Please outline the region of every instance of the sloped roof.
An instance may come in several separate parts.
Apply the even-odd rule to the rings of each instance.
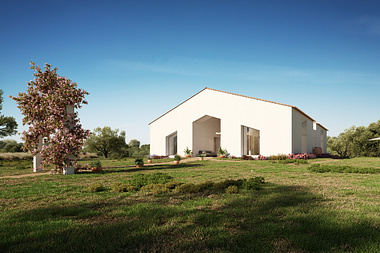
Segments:
[[[271,101],[257,98],[252,97],[238,94],[224,91],[219,90],[206,87],[200,91],[186,100],[181,103],[173,108],[167,112],[163,114],[151,122],[150,121],[149,125],[175,109],[188,101],[202,92],[207,89],[208,90],[210,90],[227,94],[243,97],[256,100],[279,105],[283,106],[290,107],[298,111],[302,114],[304,115],[314,122],[316,122],[315,120],[301,110],[295,106],[285,104]],[[328,131],[328,129],[321,125],[322,124],[317,123],[318,125],[327,131]]]

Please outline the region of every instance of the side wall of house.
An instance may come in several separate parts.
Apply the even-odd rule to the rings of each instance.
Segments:
[[[230,155],[241,156],[243,151],[242,136],[242,126],[253,128],[260,131],[260,154],[265,155],[284,154],[291,153],[292,147],[292,108],[290,107],[236,95],[206,89],[155,121],[150,126],[150,142],[151,154],[166,155],[166,137],[172,133],[177,132],[177,136],[178,154],[183,155],[183,150],[188,146],[196,154],[197,150],[193,150],[193,122],[207,115],[215,118],[220,119],[220,143],[221,147],[227,149]]]
[[[298,109],[292,108],[292,121],[293,127],[292,131],[293,135],[292,140],[292,153],[312,153],[314,147],[321,147],[323,152],[326,152],[326,143],[327,131],[318,124],[314,122],[309,118],[297,110]]]
[[[320,147],[322,148],[322,152],[325,153],[327,152],[327,144],[326,140],[327,136],[327,131],[318,124],[316,126],[316,131],[315,145],[316,147]]]

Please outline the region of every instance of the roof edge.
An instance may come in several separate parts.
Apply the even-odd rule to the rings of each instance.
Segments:
[[[151,124],[164,116],[175,109],[191,99],[199,94],[205,90],[209,88],[206,87],[200,91],[184,101],[171,109],[157,118],[150,122],[148,125],[152,125]]]
[[[316,122],[314,119],[304,112],[298,108],[298,107],[286,104],[275,102],[263,99],[261,99],[244,95],[228,92],[215,89],[206,87],[200,91],[184,101],[171,109],[154,120],[149,123],[148,125],[150,125],[167,114],[183,104],[199,94],[205,90],[210,90],[227,94],[243,97],[256,100],[265,102],[279,105],[283,106],[290,107],[298,111],[310,119],[314,122]],[[328,129],[321,125],[322,124],[317,123],[318,125],[327,131],[328,131]]]

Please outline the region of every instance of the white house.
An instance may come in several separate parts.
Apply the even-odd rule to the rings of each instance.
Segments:
[[[196,94],[164,114],[150,123],[150,154],[169,155],[178,154],[183,155],[183,150],[187,147],[192,150],[195,157],[201,151],[208,151],[217,152],[220,146],[234,156],[251,155],[270,155],[300,153],[311,153],[314,147],[321,147],[323,152],[326,152],[326,134],[328,130],[295,106],[288,105],[255,98],[217,90],[206,87]]]

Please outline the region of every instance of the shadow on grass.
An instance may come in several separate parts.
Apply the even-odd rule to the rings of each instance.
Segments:
[[[200,167],[205,165],[199,164],[184,163],[182,164],[174,165],[163,164],[151,165],[145,166],[141,168],[138,168],[134,166],[124,167],[114,167],[106,168],[101,172],[84,171],[80,171],[80,172],[76,174],[87,174],[100,173],[98,174],[105,173],[103,174],[112,173],[123,173],[138,172],[154,170],[161,170],[172,169],[181,168]]]
[[[365,252],[378,252],[380,245],[380,232],[377,224],[364,217],[327,208],[325,203],[329,201],[309,192],[306,188],[266,184],[265,188],[260,191],[243,192],[236,195],[227,195],[211,193],[194,195],[183,195],[171,194],[155,197],[148,196],[121,201],[109,198],[92,202],[27,210],[12,215],[0,224],[0,248],[5,251],[30,252],[44,251],[53,252],[206,252],[338,252],[346,251]]]

